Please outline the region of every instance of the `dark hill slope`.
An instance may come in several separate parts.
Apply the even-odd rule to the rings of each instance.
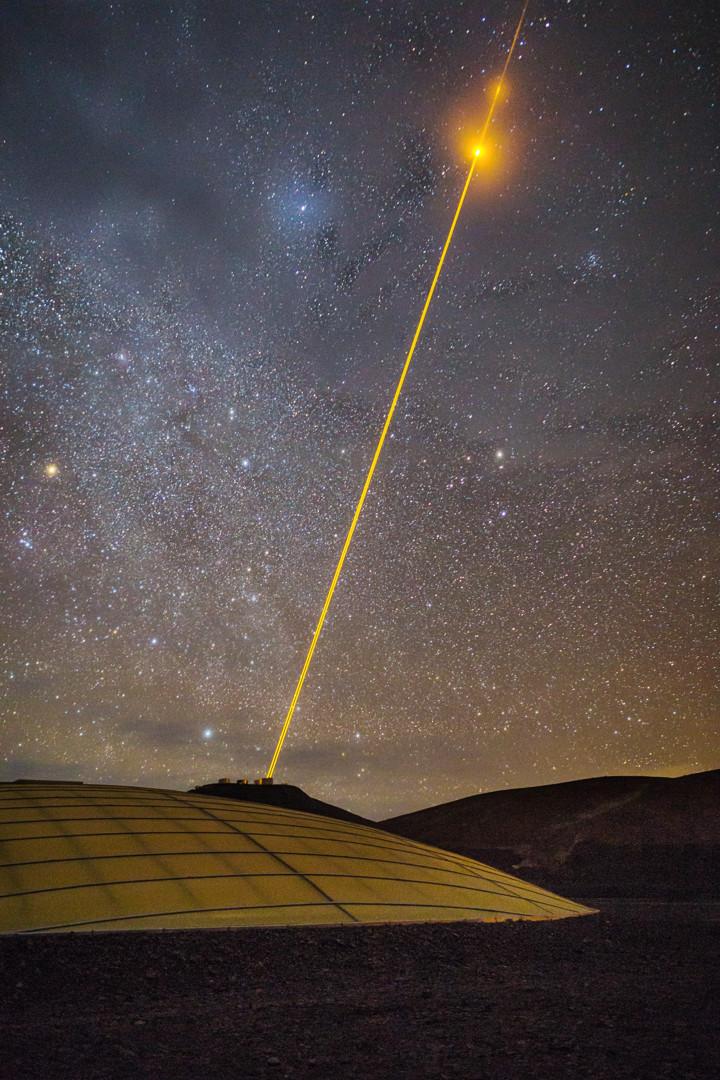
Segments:
[[[611,776],[532,788],[506,790],[477,795],[383,821],[382,827],[407,837],[454,850],[521,875],[542,885],[575,896],[635,896],[687,898],[720,896],[720,770],[674,778]]]
[[[268,804],[288,809],[323,815],[329,817],[361,824],[377,827],[377,823],[361,817],[341,808],[314,798],[295,785],[284,784],[261,785],[217,782],[199,786],[191,790],[194,793]]]

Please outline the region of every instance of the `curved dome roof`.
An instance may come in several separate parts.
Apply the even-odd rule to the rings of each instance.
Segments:
[[[551,919],[588,913],[588,909],[470,859],[368,827],[275,806],[154,789],[45,782],[0,783],[0,932],[210,927],[460,920]]]

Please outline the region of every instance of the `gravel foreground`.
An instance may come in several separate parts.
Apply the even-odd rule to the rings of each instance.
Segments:
[[[717,905],[662,905],[622,903],[599,915],[547,923],[389,925],[370,927],[148,932],[0,938],[1,1001],[0,1070],[1,1080],[165,1077],[175,1080],[246,1078],[485,1078],[708,1078],[720,1072],[720,922]]]

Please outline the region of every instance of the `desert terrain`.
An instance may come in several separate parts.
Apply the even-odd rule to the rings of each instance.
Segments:
[[[717,1075],[720,986],[720,907],[716,904],[606,901],[599,915],[542,923],[465,924],[20,936],[0,938],[0,968],[3,973],[0,1072],[4,1080],[108,1080],[112,1078],[319,1078],[514,1078],[678,1078],[698,1080]]]

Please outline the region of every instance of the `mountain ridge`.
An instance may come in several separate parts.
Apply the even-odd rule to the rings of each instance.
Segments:
[[[621,775],[589,778],[561,783],[480,793],[381,821],[381,827],[409,838],[442,847],[521,874],[547,887],[575,895],[720,896],[720,769],[671,778]]]

